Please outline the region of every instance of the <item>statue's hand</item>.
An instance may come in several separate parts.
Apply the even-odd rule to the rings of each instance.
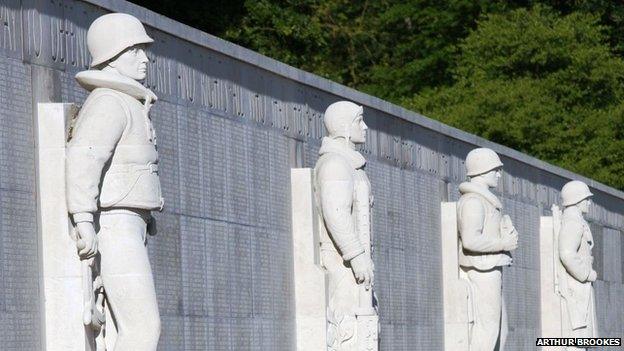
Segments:
[[[513,224],[510,216],[508,215],[503,215],[500,223],[501,233],[503,233],[503,235],[510,234],[514,232],[517,234],[517,231]]]
[[[508,234],[503,234],[502,243],[503,249],[504,251],[508,251],[515,250],[518,246],[518,234],[516,230],[511,230],[513,231],[506,233]]]
[[[93,223],[89,222],[81,222],[76,224],[76,230],[77,238],[76,245],[78,250],[78,254],[82,260],[88,259],[94,256],[97,252],[97,240],[95,231]]]
[[[590,282],[595,282],[597,278],[597,272],[594,270],[592,270],[589,275],[588,279],[586,279]]]
[[[372,263],[369,256],[363,253],[353,258],[350,262],[355,277],[358,284],[364,284],[366,289],[369,290],[372,285],[374,280],[374,276],[372,267]]]

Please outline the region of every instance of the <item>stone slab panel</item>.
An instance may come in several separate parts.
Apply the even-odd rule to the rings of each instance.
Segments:
[[[313,192],[313,175],[312,169],[307,168],[291,169],[292,229],[292,235],[294,263],[294,282],[296,333],[297,346],[296,350],[301,351],[323,350],[327,347],[326,332],[327,327],[326,316],[326,280],[325,273],[320,265],[319,248],[319,232],[318,214],[315,208],[315,202]]]
[[[67,214],[65,191],[65,152],[66,124],[77,112],[77,108],[70,104],[47,103],[38,105],[37,120],[37,156],[38,162],[37,183],[40,239],[42,251],[42,266],[44,308],[45,338],[45,349],[49,351],[74,350],[83,350],[91,348],[86,339],[85,327],[82,322],[83,306],[83,286],[82,265],[77,254],[75,244],[70,235],[72,229]]]

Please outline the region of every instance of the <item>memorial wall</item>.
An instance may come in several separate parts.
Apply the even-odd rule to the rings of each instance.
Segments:
[[[88,93],[74,81],[75,74],[88,68],[90,57],[86,47],[86,30],[94,19],[108,12],[126,12],[144,22],[155,41],[148,49],[149,69],[146,84],[159,98],[150,113],[158,134],[159,170],[165,201],[164,211],[156,214],[158,233],[147,240],[162,323],[159,350],[295,350],[294,276],[291,231],[290,168],[314,167],[324,130],[322,118],[326,107],[337,100],[349,100],[364,106],[364,119],[370,128],[360,152],[367,158],[366,171],[371,181],[374,198],[372,225],[375,286],[379,304],[381,350],[442,350],[444,346],[441,251],[441,202],[459,199],[458,185],[465,180],[464,159],[470,150],[479,146],[494,149],[504,161],[504,175],[497,192],[519,233],[519,248],[513,253],[514,265],[505,269],[503,286],[509,321],[508,350],[533,350],[540,333],[540,216],[550,215],[551,204],[559,203],[559,190],[570,179],[584,180],[595,194],[589,218],[595,242],[593,252],[598,279],[595,284],[599,335],[621,337],[624,333],[624,239],[624,193],[507,148],[444,125],[423,116],[260,55],[121,0],[0,0],[0,279],[0,342],[3,350],[41,350],[45,343],[41,237],[38,219],[36,154],[37,104],[47,102],[82,103]]]

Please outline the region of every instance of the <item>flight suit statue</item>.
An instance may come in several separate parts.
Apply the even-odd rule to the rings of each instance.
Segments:
[[[367,127],[363,120],[363,107],[347,101],[341,101],[328,106],[324,116],[324,122],[328,136],[324,138],[319,152],[320,156],[314,170],[314,180],[315,196],[321,219],[320,249],[321,263],[328,275],[327,326],[328,350],[343,351],[378,350],[378,318],[373,295],[373,265],[371,257],[370,209],[372,201],[370,182],[364,170],[365,158],[355,150],[355,144],[364,143]]]
[[[561,192],[562,203],[564,207],[558,239],[558,249],[560,261],[563,269],[558,269],[558,291],[562,299],[563,312],[562,317],[563,337],[580,338],[597,337],[597,327],[593,283],[597,278],[597,273],[592,267],[593,259],[591,250],[593,246],[593,238],[588,224],[582,216],[589,211],[591,193],[587,185],[580,181],[571,181],[564,185]],[[568,347],[569,350],[579,350],[580,348]]]
[[[99,253],[100,275],[107,302],[115,321],[117,336],[114,351],[149,351],[156,350],[160,332],[160,320],[153,279],[146,247],[147,226],[151,219],[150,211],[162,209],[163,203],[158,173],[158,155],[154,130],[149,115],[149,110],[157,96],[138,81],[145,80],[148,60],[144,50],[146,44],[153,42],[138,19],[127,14],[115,13],[101,16],[92,23],[87,34],[88,48],[92,56],[91,69],[77,74],[76,79],[81,86],[90,92],[75,121],[66,152],[66,181],[68,210],[74,223],[80,257],[84,260],[90,259]]]
[[[465,164],[469,181],[459,185],[461,195],[457,207],[457,212],[459,235],[459,263],[462,274],[468,281],[471,287],[473,300],[474,320],[470,336],[470,350],[477,351],[503,350],[507,333],[507,318],[502,291],[502,267],[510,265],[512,261],[509,251],[517,248],[518,234],[509,217],[502,215],[502,203],[490,190],[498,185],[503,165],[495,151],[485,148],[477,148],[468,153]]]

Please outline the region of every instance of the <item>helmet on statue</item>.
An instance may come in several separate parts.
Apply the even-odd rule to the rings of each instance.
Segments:
[[[470,151],[466,157],[466,161],[465,162],[467,174],[469,176],[475,176],[486,173],[492,170],[497,169],[502,167],[503,165],[499,157],[493,150],[486,148],[477,148]]]
[[[140,21],[135,17],[131,15],[122,13],[112,13],[101,16],[94,21],[89,28],[87,34],[87,46],[92,58],[91,67],[97,66],[114,58],[125,50],[135,45],[142,44],[152,43],[153,39],[148,36],[144,27]]]
[[[574,205],[592,196],[593,196],[588,186],[583,182],[574,180],[569,182],[564,185],[561,191],[561,197],[563,206],[569,206]]]
[[[350,129],[351,125],[359,115],[363,113],[363,107],[352,102],[348,101],[338,101],[328,106],[324,115],[324,124],[328,134],[333,137],[350,137]]]

